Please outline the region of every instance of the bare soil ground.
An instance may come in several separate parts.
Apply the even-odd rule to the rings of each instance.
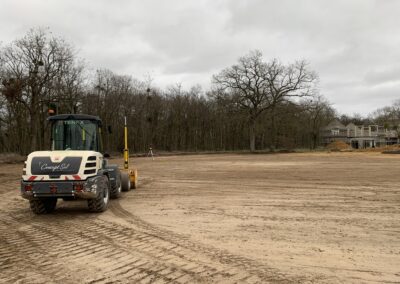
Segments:
[[[112,201],[107,212],[100,214],[87,213],[86,202],[60,202],[54,215],[34,216],[28,208],[28,202],[19,197],[19,181],[22,165],[0,165],[0,283],[108,283],[112,282],[141,283],[263,283],[267,282],[338,283],[400,282],[400,155],[384,155],[376,153],[316,153],[311,154],[243,155],[211,155],[158,157],[153,161],[147,157],[134,159],[140,174],[140,188],[124,194],[121,199]]]

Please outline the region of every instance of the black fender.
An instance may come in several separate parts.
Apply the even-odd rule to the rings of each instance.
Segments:
[[[118,165],[112,164],[108,164],[101,170],[100,170],[98,174],[101,174],[100,171],[103,171],[103,174],[107,175],[109,179],[111,188],[116,187],[117,185],[117,178],[121,177],[120,176],[120,171]]]

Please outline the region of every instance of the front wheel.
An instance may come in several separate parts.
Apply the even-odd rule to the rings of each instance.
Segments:
[[[39,215],[40,214],[45,214],[53,212],[55,210],[57,202],[57,198],[44,198],[42,199],[30,200],[30,208],[32,212]]]
[[[97,194],[96,198],[90,199],[88,199],[88,207],[91,212],[103,212],[107,209],[109,201],[110,193],[109,182],[107,177],[103,176],[99,181],[98,183],[98,187]]]

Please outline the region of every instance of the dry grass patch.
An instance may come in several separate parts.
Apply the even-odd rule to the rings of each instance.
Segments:
[[[26,160],[26,156],[24,156],[14,153],[1,153],[0,156],[0,164],[12,164],[21,163],[25,161]]]

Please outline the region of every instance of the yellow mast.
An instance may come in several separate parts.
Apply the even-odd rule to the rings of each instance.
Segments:
[[[128,169],[129,167],[129,158],[128,141],[128,137],[127,122],[126,115],[124,118],[124,169]]]

